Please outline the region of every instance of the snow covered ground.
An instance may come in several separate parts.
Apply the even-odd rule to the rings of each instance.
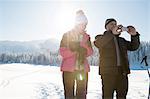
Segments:
[[[0,65],[0,99],[64,99],[63,92],[63,88],[61,74],[59,67],[53,66],[39,66],[24,64],[6,64],[4,65]],[[132,70],[130,75],[129,76],[129,89],[127,97],[127,99],[147,99],[149,83],[149,78],[146,70]],[[87,99],[101,99],[101,93],[102,95],[101,88],[101,82],[100,77],[98,74],[98,67],[94,66],[91,66],[91,71],[89,75],[88,92]]]

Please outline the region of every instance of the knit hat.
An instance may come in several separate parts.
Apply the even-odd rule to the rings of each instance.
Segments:
[[[106,18],[105,25],[105,29],[106,27],[109,23],[113,21],[117,22],[115,19],[111,18],[107,19]]]
[[[80,24],[87,24],[88,22],[87,18],[82,10],[78,10],[76,13],[75,21],[75,25]]]

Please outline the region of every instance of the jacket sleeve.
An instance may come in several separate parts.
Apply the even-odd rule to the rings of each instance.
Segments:
[[[112,33],[106,31],[106,33],[105,31],[103,35],[97,35],[95,38],[94,44],[97,48],[101,48],[108,44],[108,42],[112,40],[113,38],[114,37]]]
[[[67,58],[71,57],[75,55],[75,52],[74,52],[70,50],[67,38],[67,34],[64,34],[60,43],[60,47],[59,50],[60,54],[64,59]]]
[[[141,34],[137,33],[137,35],[133,36],[131,36],[131,41],[126,41],[127,45],[127,49],[131,51],[133,51],[139,48],[140,42],[139,35]]]
[[[87,57],[93,54],[93,51],[91,43],[90,36],[88,35],[86,35],[83,40],[84,41],[80,42],[80,46],[86,48],[87,51],[86,55]]]

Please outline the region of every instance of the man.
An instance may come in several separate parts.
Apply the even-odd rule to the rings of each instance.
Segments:
[[[141,62],[141,65],[144,61],[145,62],[145,66],[148,66],[147,57],[148,56],[144,56]]]
[[[119,37],[119,36],[123,29],[121,28],[124,26],[120,25],[117,26],[117,22],[115,19],[111,18],[106,20],[105,25],[106,30],[103,35],[97,35],[95,38],[94,44],[99,50],[100,55],[100,59],[99,74],[101,75],[102,83],[102,99],[113,99],[113,94],[115,90],[117,99],[126,99],[126,97],[128,90],[128,76],[126,76],[130,73],[129,66],[127,51],[132,51],[137,50],[140,44],[139,38],[139,34],[133,26],[128,26],[126,31],[127,31],[128,34],[131,35],[131,41],[128,41],[123,38]],[[121,31],[117,31],[120,29],[121,29]]]
[[[87,19],[82,10],[80,10],[76,12],[76,14],[75,27],[71,30],[65,33],[62,38],[60,46],[60,53],[63,59],[62,58],[61,70],[63,73],[62,75],[63,79],[64,91],[65,99],[86,99],[87,90],[88,74],[89,70],[90,72],[90,68],[87,60],[86,57],[90,56],[93,52],[91,44],[90,37],[85,31],[87,23],[88,22]],[[75,87],[76,84],[76,89]]]

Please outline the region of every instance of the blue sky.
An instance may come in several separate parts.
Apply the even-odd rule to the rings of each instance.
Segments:
[[[60,40],[64,32],[65,32],[71,29],[74,25],[74,21],[75,13],[78,9],[82,9],[85,13],[88,19],[87,33],[91,35],[92,41],[97,34],[102,34],[105,29],[104,26],[105,20],[108,18],[115,18],[118,22],[118,24],[121,24],[125,26],[130,25],[131,25],[135,26],[137,30],[141,35],[141,40],[144,41],[150,41],[150,18],[149,20],[150,14],[150,1],[148,0],[0,0],[0,40],[24,41],[35,40],[39,40],[43,39],[54,38]],[[121,37],[122,36],[129,40],[130,40],[130,36],[126,33],[122,33]]]

